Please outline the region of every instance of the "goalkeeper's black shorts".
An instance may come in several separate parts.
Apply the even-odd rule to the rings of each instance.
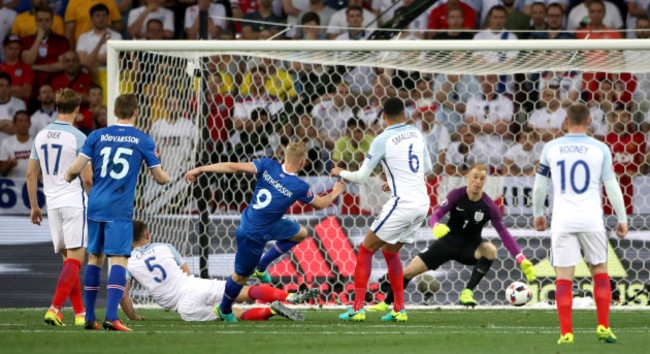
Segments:
[[[418,255],[429,269],[430,270],[435,270],[441,265],[451,260],[455,260],[465,265],[472,265],[476,264],[475,252],[477,248],[484,240],[480,240],[468,243],[458,244],[446,241],[444,237],[442,239],[434,241],[428,248],[428,249]]]

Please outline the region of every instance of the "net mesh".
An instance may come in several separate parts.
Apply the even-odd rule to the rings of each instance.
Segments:
[[[251,200],[256,178],[243,175],[201,175],[197,183],[186,185],[182,176],[194,166],[226,161],[251,161],[262,156],[282,160],[283,146],[291,141],[304,141],[308,148],[308,163],[299,174],[318,194],[327,193],[335,182],[327,173],[334,166],[357,170],[374,136],[383,131],[382,104],[389,97],[401,97],[407,104],[407,121],[424,131],[436,173],[427,183],[432,210],[451,189],[464,185],[463,173],[475,161],[490,167],[485,191],[500,205],[507,225],[524,253],[535,265],[539,279],[531,285],[533,304],[553,299],[555,275],[549,261],[550,235],[533,231],[531,202],[535,166],[544,143],[563,134],[564,109],[577,100],[590,105],[593,121],[589,133],[607,143],[613,151],[614,168],[620,179],[633,232],[627,240],[610,237],[609,268],[620,304],[646,305],[649,273],[644,261],[650,258],[647,242],[650,181],[646,175],[646,113],[650,108],[650,80],[646,63],[647,51],[431,51],[321,52],[313,51],[203,52],[199,50],[189,52],[119,51],[119,93],[136,93],[141,101],[137,127],[154,137],[164,167],[173,182],[161,187],[143,172],[137,187],[136,218],[146,221],[154,242],[170,242],[182,253],[194,275],[224,279],[232,272],[236,248],[235,233],[242,211]],[[334,206],[318,211],[297,202],[287,213],[308,229],[310,237],[269,268],[275,286],[291,290],[317,286],[322,292],[319,304],[347,304],[352,300],[354,268],[357,250],[375,216],[389,196],[380,190],[384,180],[378,170],[364,186],[350,184]],[[406,288],[406,304],[431,303],[438,305],[456,304],[473,268],[453,261],[423,275]],[[506,251],[494,230],[486,227],[483,236],[498,247],[496,262],[474,293],[480,305],[503,305],[506,285],[524,278],[514,258]],[[371,302],[381,301],[388,288],[384,258],[376,254],[367,299]],[[423,224],[413,245],[406,245],[399,254],[405,265],[432,242],[431,229]],[[588,267],[582,262],[577,269],[577,293],[588,294],[591,289]],[[137,286],[130,291],[138,303],[152,303],[146,292]],[[617,222],[606,205],[606,222],[610,227]]]

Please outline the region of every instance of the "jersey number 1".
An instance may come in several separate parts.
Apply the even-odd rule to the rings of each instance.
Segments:
[[[109,174],[112,178],[116,179],[120,179],[124,178],[127,174],[129,170],[129,162],[125,158],[121,157],[122,154],[127,155],[132,155],[134,150],[120,147],[115,150],[116,151],[112,158],[113,167]],[[105,147],[99,152],[102,157],[102,166],[100,176],[102,177],[106,177],[109,162],[112,149],[111,147]],[[122,166],[122,167],[120,172],[115,172],[117,164]]]

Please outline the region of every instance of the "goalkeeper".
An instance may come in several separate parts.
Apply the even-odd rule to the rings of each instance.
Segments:
[[[404,288],[416,276],[428,270],[433,270],[450,260],[455,260],[465,265],[474,265],[473,271],[465,289],[461,293],[459,302],[462,305],[475,307],[476,303],[473,297],[473,290],[490,269],[497,252],[496,247],[488,241],[482,239],[481,235],[484,225],[490,220],[497,231],[504,245],[512,255],[516,258],[529,282],[535,281],[536,276],[532,263],[522,254],[517,244],[505,226],[499,208],[489,196],[482,191],[486,181],[487,169],[484,165],[477,163],[471,166],[466,174],[467,186],[452,190],[436,209],[430,220],[434,235],[437,239],[427,250],[415,257],[404,271]],[[393,295],[391,290],[383,302],[372,307],[367,311],[385,311],[390,308],[389,304],[393,303]],[[444,215],[449,212],[450,216],[447,225],[440,222]]]

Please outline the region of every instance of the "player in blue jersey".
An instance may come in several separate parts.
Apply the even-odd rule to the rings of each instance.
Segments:
[[[336,182],[331,193],[324,196],[315,196],[307,184],[295,175],[306,163],[306,146],[301,141],[288,144],[285,150],[284,163],[280,164],[268,158],[261,158],[253,162],[239,163],[227,162],[198,167],[188,172],[185,177],[186,182],[194,182],[198,175],[204,172],[221,173],[248,173],[257,175],[257,182],[251,203],[243,212],[240,224],[236,231],[237,249],[234,272],[227,280],[223,299],[218,309],[219,316],[226,322],[237,322],[232,311],[232,304],[248,279],[255,271],[258,264],[267,265],[288,251],[308,236],[307,230],[296,222],[284,217],[285,212],[296,201],[300,201],[320,210],[330,205],[344,190],[344,184]],[[262,257],[266,243],[271,240],[276,240],[274,246]]]
[[[130,94],[118,96],[115,102],[115,113],[118,123],[109,127],[93,131],[88,137],[79,155],[65,175],[66,181],[70,182],[76,178],[87,163],[92,160],[93,174],[93,182],[88,201],[88,245],[89,259],[84,278],[84,285],[86,300],[86,329],[99,329],[94,310],[100,281],[100,272],[104,259],[104,255],[111,257],[111,268],[107,286],[108,292],[106,315],[103,327],[108,330],[131,331],[118,320],[117,308],[122,298],[126,281],[126,269],[128,258],[131,254],[134,193],[141,165],[144,160],[157,183],[164,184],[169,183],[170,177],[162,168],[153,139],[148,135],[133,126],[138,115],[137,96]]]

